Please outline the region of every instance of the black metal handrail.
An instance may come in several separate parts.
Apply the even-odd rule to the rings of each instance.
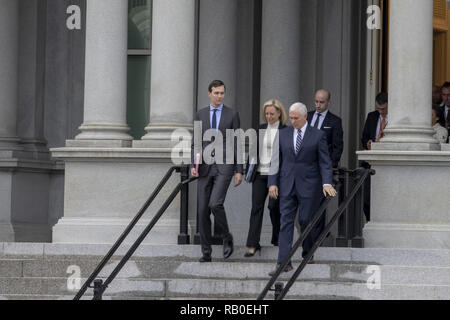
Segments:
[[[362,237],[363,221],[362,217],[364,197],[365,190],[359,190],[355,196],[354,201],[354,206],[348,206],[340,217],[338,223],[338,234],[337,234],[335,246],[340,247],[356,247],[360,248],[364,247],[364,240]],[[338,179],[339,183],[339,193],[338,197],[339,201],[339,205],[343,203],[348,196],[353,187],[361,178],[362,173],[364,172],[363,168],[358,168],[354,170],[349,170],[345,168],[339,168],[335,173],[335,179]],[[368,177],[363,184],[363,188],[366,184],[370,183],[370,179]]]
[[[283,284],[277,283],[275,286],[275,299],[278,300],[282,300],[305,267],[306,265],[311,259],[317,249],[323,241],[328,233],[355,196],[369,175],[374,175],[376,171],[368,169],[360,169],[364,171],[360,179],[350,194],[346,198],[333,215],[333,217],[323,230],[309,252],[303,259],[301,263],[292,276],[283,290]],[[328,205],[331,199],[332,198],[328,196],[324,201],[304,231],[294,245],[289,253],[288,257],[282,262],[266,286],[256,300],[263,300],[270,289],[296,252],[304,240],[308,236],[312,229],[321,217]]]
[[[93,281],[94,283],[94,300],[101,300],[103,293],[120,271],[158,221],[181,189],[188,185],[191,182],[197,179],[196,177],[189,178],[189,173],[184,172],[189,170],[189,166],[172,166],[167,172],[151,195],[128,226],[109,251],[102,260],[83,285],[73,300],[79,300],[90,286]],[[95,280],[101,271],[109,261],[140,219],[170,178],[174,171],[181,172],[182,181],[177,185],[160,209],[148,225],[130,248],[110,275],[104,282],[101,280]],[[182,218],[181,224],[188,218]],[[183,208],[182,213],[185,211]],[[186,177],[188,179],[182,179]]]

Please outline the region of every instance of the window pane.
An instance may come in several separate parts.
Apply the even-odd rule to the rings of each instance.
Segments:
[[[128,33],[128,49],[150,49],[151,25],[151,0],[129,0]]]
[[[150,56],[128,56],[128,83],[127,106],[127,123],[131,129],[130,133],[137,141],[146,134],[145,129],[149,122],[149,112],[150,90]]]

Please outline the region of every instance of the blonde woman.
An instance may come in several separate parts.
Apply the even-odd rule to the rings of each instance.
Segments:
[[[256,159],[257,168],[255,174],[250,181],[252,184],[252,205],[247,243],[248,250],[244,257],[252,257],[257,252],[261,250],[260,241],[264,210],[264,206],[268,193],[268,175],[273,144],[277,135],[277,131],[286,127],[287,116],[284,108],[281,102],[276,99],[270,99],[262,106],[262,115],[264,123],[259,126],[259,130],[265,130],[265,132],[261,146],[264,147],[260,150],[259,133],[258,136],[258,159]],[[280,229],[280,219],[279,200],[269,198],[269,204],[270,216],[273,228],[272,231],[272,238],[271,243],[276,246],[278,245],[278,236]]]

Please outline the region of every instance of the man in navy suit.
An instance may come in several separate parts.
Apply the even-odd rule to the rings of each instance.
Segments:
[[[343,138],[342,119],[330,112],[328,108],[331,102],[331,94],[328,90],[322,89],[316,92],[315,97],[315,111],[308,112],[307,122],[313,127],[324,131],[326,134],[329,152],[332,162],[333,168],[337,168],[342,154],[344,145]]]
[[[335,196],[336,192],[332,185],[332,162],[329,154],[327,141],[325,132],[307,125],[307,107],[301,103],[295,103],[290,107],[289,115],[292,126],[279,131],[278,146],[274,146],[274,150],[268,182],[270,196],[275,199],[280,198],[281,226],[279,237],[279,251],[277,263],[281,264],[288,255],[292,247],[295,217],[299,208],[299,221],[302,231],[305,229],[320,205],[323,195]],[[318,235],[313,232],[303,241],[303,248],[302,257],[306,256],[311,249]],[[286,272],[292,270],[292,266],[290,262],[284,270]]]

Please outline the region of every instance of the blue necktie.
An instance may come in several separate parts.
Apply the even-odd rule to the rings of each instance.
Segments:
[[[321,115],[321,113],[317,113],[316,121],[314,125],[315,126],[313,127],[318,129],[319,128],[319,124]]]
[[[217,119],[216,114],[217,110],[215,107],[213,110],[212,124],[211,128],[214,129],[218,128],[217,127]],[[215,150],[214,150],[211,152],[211,156],[214,157],[215,157]],[[215,136],[213,136],[212,139],[212,141],[215,141]]]
[[[295,154],[297,155],[300,149],[300,148],[302,141],[302,134],[301,130],[298,130],[298,133],[296,141]]]
[[[212,124],[211,128],[213,129],[217,129],[217,119],[216,115],[217,109],[215,108],[214,107],[212,120]]]

